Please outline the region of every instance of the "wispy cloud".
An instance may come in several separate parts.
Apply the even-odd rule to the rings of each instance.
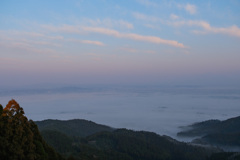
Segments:
[[[193,15],[194,14],[197,12],[197,7],[196,6],[192,4],[188,4],[182,5],[183,4],[178,4],[178,7],[181,8],[182,8],[187,12]]]
[[[24,39],[23,38],[29,39],[28,38],[44,39],[55,40],[60,40],[64,39],[63,36],[53,36],[47,35],[43,33],[37,32],[22,31],[14,30],[0,30],[0,37],[5,37],[5,39],[9,39],[13,38],[15,39],[16,37]]]
[[[11,30],[1,31],[0,29],[0,48],[5,50],[10,54],[24,54],[24,55],[28,54],[32,55],[35,54],[39,54],[51,56],[61,54],[61,50],[64,46],[66,43],[64,42],[74,42],[93,45],[102,46],[105,44],[99,41],[85,40],[72,39],[68,38],[68,39],[63,37],[61,33],[63,32],[72,33],[76,32],[79,33],[80,31],[78,26],[68,26],[67,28],[72,29],[70,30],[66,30],[66,25],[65,25],[61,27],[48,26],[44,26],[45,30],[41,33],[22,31]],[[52,30],[62,32],[56,34],[52,32],[48,33]],[[46,28],[48,28],[48,31],[46,31]]]
[[[191,14],[195,14],[197,11],[196,6],[194,5],[188,4],[184,6],[185,10]]]
[[[41,29],[42,28],[48,31],[54,32],[58,32],[71,33],[81,33],[80,26],[76,26],[63,24],[64,25],[59,26],[49,25],[41,25]]]
[[[87,44],[92,44],[101,46],[105,46],[104,45],[102,42],[98,41],[84,40],[83,40],[80,42]]]
[[[141,50],[129,47],[122,47],[124,48],[119,49],[125,52],[134,53],[141,53],[152,54],[156,54],[156,51],[152,50]]]
[[[83,18],[80,23],[81,25],[88,26],[90,25],[91,26],[105,27],[110,28],[114,28],[133,29],[134,27],[135,26],[131,23],[127,21],[121,19],[119,20],[107,18],[103,19],[95,19]]]
[[[204,21],[197,21],[189,20],[187,21],[180,21],[172,22],[171,24],[178,27],[179,26],[184,26],[182,25],[189,26],[197,26],[202,28],[204,30],[196,30],[192,31],[195,33],[202,34],[212,33],[219,34],[226,34],[232,36],[240,37],[240,29],[239,27],[235,25],[228,27],[212,27],[208,22]]]
[[[171,14],[170,17],[170,19],[175,20],[179,18],[180,17],[174,14]]]
[[[123,20],[119,20],[118,22],[120,26],[122,26],[129,29],[133,29],[134,27],[132,26],[134,25],[128,22]]]
[[[104,46],[104,43],[103,43],[99,41],[85,40],[72,39],[68,39],[67,41],[81,43],[87,44],[91,44],[100,46]]]
[[[159,25],[149,24],[144,24],[144,26],[148,28],[157,30],[161,30],[161,26],[160,28]]]
[[[145,6],[150,7],[157,7],[158,5],[158,4],[148,0],[136,0],[137,2]]]
[[[61,45],[58,43],[58,40],[63,40],[63,37],[61,36],[52,36],[41,33],[32,32],[22,31],[10,30],[6,30],[8,31],[0,31],[0,41],[2,41],[4,45],[8,47],[23,48],[36,48],[40,46],[44,46],[45,48],[58,47]]]
[[[152,43],[161,44],[165,44],[170,45],[176,47],[182,48],[186,48],[183,44],[178,42],[174,40],[166,40],[159,37],[153,36],[146,36],[133,33],[121,33],[115,30],[103,28],[91,27],[83,27],[83,30],[87,32],[92,32],[106,35],[113,36],[119,38],[125,38],[139,41],[143,41]]]
[[[28,53],[33,54],[31,53],[46,54],[44,55],[49,54],[57,54],[57,53],[54,48],[53,50],[51,47],[47,47],[41,48],[38,47],[34,44],[28,42],[14,41],[8,41],[7,43],[3,42],[0,42],[0,48],[5,48],[10,49],[13,53],[14,51],[14,54],[18,53],[22,53],[26,54]]]
[[[131,15],[133,15],[133,17],[139,20],[141,20],[155,22],[161,21],[161,19],[157,17],[153,16],[151,16],[137,12],[135,12]]]
[[[53,26],[47,27],[49,26],[44,26],[44,28],[49,30],[52,31],[58,31],[70,33],[74,33],[79,34],[79,33],[83,34],[90,33],[96,33],[111,36],[119,38],[123,38],[130,39],[138,41],[143,41],[151,43],[160,44],[164,44],[176,47],[182,48],[186,48],[183,44],[178,42],[174,40],[169,40],[163,39],[159,37],[153,36],[148,36],[132,33],[123,33],[116,30],[106,28],[96,27],[91,27],[73,26],[67,26],[68,29],[66,31],[66,25],[62,25],[64,26]]]

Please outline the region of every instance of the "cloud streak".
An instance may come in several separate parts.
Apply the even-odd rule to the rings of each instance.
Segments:
[[[240,29],[239,27],[235,25],[228,27],[212,27],[208,22],[204,21],[197,21],[189,20],[187,21],[179,21],[171,23],[173,25],[177,27],[184,26],[197,26],[202,28],[203,29],[202,31],[196,30],[193,31],[194,33],[201,34],[213,33],[218,34],[226,34],[232,36],[240,37]]]
[[[104,46],[105,44],[99,41],[85,40],[71,39],[67,40],[67,41],[80,43],[89,44],[101,46]]]
[[[166,40],[159,37],[153,36],[146,36],[133,33],[121,33],[115,30],[103,28],[93,27],[83,27],[82,29],[87,32],[92,32],[102,34],[119,38],[123,38],[130,39],[138,41],[143,41],[158,44],[164,44],[180,48],[186,48],[183,44],[178,42],[174,40]]]
[[[174,47],[183,48],[187,48],[183,45],[185,44],[180,43],[177,41],[173,40],[169,40],[163,39],[159,37],[153,36],[148,36],[132,33],[123,33],[116,30],[106,28],[96,27],[90,27],[74,26],[65,25],[57,27],[55,26],[43,26],[43,28],[53,32],[73,33],[77,34],[96,33],[110,36],[118,38],[124,38],[138,41],[142,41],[151,43],[160,44],[164,44],[169,45]],[[103,43],[102,42],[94,41],[85,41],[85,43],[90,43],[98,45],[103,45]]]
[[[102,42],[98,41],[84,40],[83,40],[80,42],[87,44],[91,44],[100,46],[104,46],[104,44]]]

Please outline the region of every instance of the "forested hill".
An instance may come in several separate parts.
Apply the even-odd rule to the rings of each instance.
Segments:
[[[210,149],[194,146],[184,143],[179,142],[169,137],[161,136],[151,132],[139,131],[135,131],[124,129],[115,129],[115,130],[99,132],[89,136],[85,137],[79,137],[75,135],[73,136],[69,133],[66,134],[60,131],[46,129],[41,131],[43,136],[47,142],[66,157],[70,154],[76,159],[88,159],[111,160],[189,160],[187,159],[196,160],[203,160],[210,156],[213,153],[220,150],[216,150]],[[75,121],[67,121],[70,123]],[[84,128],[82,128],[84,133]]]
[[[234,146],[234,148],[238,147],[240,151],[240,116],[237,117],[228,119],[223,121],[215,120],[210,120],[193,124],[193,125],[188,126],[188,129],[184,131],[178,133],[178,136],[193,137],[195,137],[200,136],[201,138],[196,139],[193,141],[194,143],[207,144],[215,145],[225,147],[223,148]]]
[[[72,120],[65,120],[67,121],[61,120],[53,120],[35,121],[36,125],[37,124],[40,131],[50,130],[53,131],[58,131],[70,136],[72,136],[85,137],[93,134],[96,133],[104,131],[108,131],[110,132],[114,130],[113,128],[103,125],[97,124],[91,121],[76,119]]]
[[[165,136],[161,136],[151,132],[139,131],[135,131],[124,129],[115,129],[110,131],[106,131],[98,132],[94,134],[84,137],[78,136],[77,134],[73,134],[69,132],[64,132],[64,125],[61,127],[55,127],[59,130],[54,130],[53,128],[47,129],[48,127],[44,129],[42,127],[41,133],[46,141],[52,146],[59,152],[66,157],[72,156],[70,157],[73,159],[79,160],[83,159],[88,160],[92,159],[105,160],[226,160],[232,157],[234,159],[240,159],[239,153],[228,153],[222,152],[218,149],[210,148],[206,148],[194,146],[190,144],[179,142],[175,140],[170,137]],[[77,122],[84,123],[89,123],[89,121],[81,120],[58,121],[58,120],[48,120],[42,122],[46,123],[45,126],[49,126],[54,121],[54,125],[58,124],[62,125],[63,122],[71,126]],[[81,127],[82,132],[86,133],[85,129],[89,131],[89,126],[86,125],[86,127]],[[99,124],[94,123],[92,127]],[[73,128],[71,131],[75,132]],[[94,122],[90,122],[91,125]],[[48,121],[50,124],[47,125]]]
[[[187,127],[189,128],[189,129],[185,131],[179,132],[178,135],[181,136],[202,136],[208,134],[217,133],[215,132],[228,133],[233,133],[240,132],[240,116],[232,118],[223,121],[217,120],[210,120],[202,122],[195,123]]]

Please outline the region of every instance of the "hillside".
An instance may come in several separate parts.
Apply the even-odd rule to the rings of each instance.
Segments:
[[[169,137],[165,136],[161,136],[151,132],[139,131],[135,131],[123,129],[113,129],[109,127],[91,122],[83,120],[72,120],[66,121],[50,120],[36,122],[38,123],[42,135],[47,142],[59,152],[66,157],[72,156],[76,159],[98,159],[103,160],[107,159],[120,160],[124,159],[129,160],[146,160],[150,159],[163,160],[167,159],[171,160],[180,159],[184,160],[186,159],[199,160],[205,159],[215,152],[220,150],[210,149],[194,146],[179,142]],[[87,136],[82,136],[82,133],[90,133],[89,130],[93,131],[94,127],[104,129],[100,132],[96,132]],[[65,130],[67,125],[70,132],[66,132]],[[77,126],[81,126],[80,130]],[[69,126],[74,126],[73,129]],[[82,126],[81,125],[81,124],[86,124]],[[81,133],[79,135],[76,133]]]
[[[104,131],[108,131],[110,132],[114,130],[113,128],[103,125],[97,124],[91,121],[77,119],[71,120],[65,120],[67,121],[61,120],[52,120],[48,119],[50,120],[39,121],[35,121],[36,125],[37,124],[40,131],[50,130],[53,131],[58,131],[67,135],[72,136],[85,137],[93,134],[96,133]]]
[[[223,146],[229,147],[233,146],[235,147],[239,147],[240,150],[240,116],[222,121],[216,120],[211,120],[198,123],[196,123],[187,127],[188,129],[178,133],[177,135],[180,136],[191,137],[195,137],[200,136],[200,138],[196,139],[193,140],[194,143],[203,144],[208,144],[220,146],[225,147]]]

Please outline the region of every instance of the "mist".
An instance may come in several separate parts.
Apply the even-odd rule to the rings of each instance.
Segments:
[[[64,120],[73,119],[87,119],[102,124],[108,125],[115,128],[126,128],[136,130],[142,130],[155,132],[161,135],[167,135],[182,141],[189,141],[192,139],[181,139],[175,135],[181,130],[180,126],[185,126],[197,122],[212,119],[224,120],[232,117],[239,116],[240,88],[222,87],[180,86],[171,87],[163,86],[110,86],[96,85],[94,86],[68,87],[56,87],[36,89],[30,88],[31,89],[5,90],[0,93],[0,100],[3,105],[7,104],[8,100],[15,99],[24,109],[27,117],[34,120],[55,119],[60,119]]]

